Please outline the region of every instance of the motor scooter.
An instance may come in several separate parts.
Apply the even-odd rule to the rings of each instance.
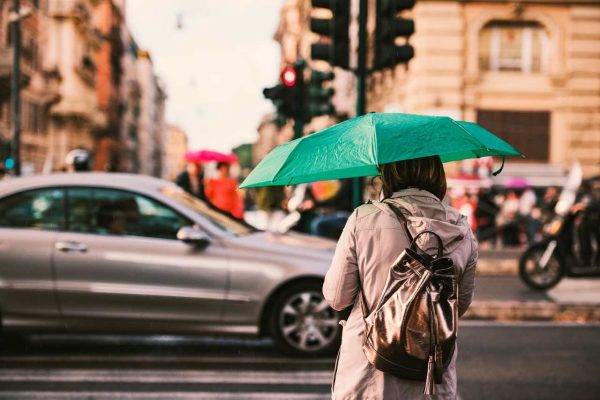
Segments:
[[[530,288],[542,291],[550,289],[556,285],[566,276],[576,278],[600,276],[600,265],[582,265],[579,250],[576,222],[581,212],[573,212],[572,208],[577,198],[577,194],[582,182],[582,172],[579,164],[575,164],[572,168],[554,210],[556,215],[544,225],[542,230],[543,238],[539,241],[530,245],[520,258],[519,263],[519,275],[522,281]],[[591,257],[598,263],[597,253],[600,249],[596,249],[596,257]]]

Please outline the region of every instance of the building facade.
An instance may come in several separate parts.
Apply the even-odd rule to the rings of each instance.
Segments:
[[[59,100],[58,91],[58,75],[52,70],[46,69],[44,65],[44,50],[48,40],[45,12],[47,5],[46,1],[30,1],[22,0],[21,4],[22,10],[29,10],[28,15],[21,21],[21,41],[22,45],[21,58],[21,147],[20,152],[23,172],[40,170],[44,163],[48,150],[49,108]],[[0,0],[0,144],[6,154],[11,137],[11,111],[10,107],[12,66],[13,60],[12,38],[10,31],[10,15],[12,2],[7,0]]]
[[[136,61],[137,75],[137,81],[139,85],[140,93],[140,112],[138,122],[137,145],[137,157],[139,161],[139,170],[134,172],[149,175],[160,176],[162,163],[161,158],[161,145],[163,134],[165,127],[164,117],[166,94],[160,82],[154,72],[152,61],[148,52],[144,50],[139,50]]]
[[[162,150],[162,160],[161,177],[167,180],[174,181],[178,174],[184,170],[186,165],[185,158],[185,154],[188,149],[188,139],[186,133],[180,127],[173,125],[168,125],[164,132]]]
[[[165,128],[165,89],[155,75],[149,53],[138,48],[127,27],[125,13],[124,0],[21,0],[22,10],[30,10],[21,21],[22,41],[21,66],[22,84],[21,88],[22,112],[21,156],[23,173],[49,172],[63,169],[66,153],[75,148],[84,148],[93,153],[95,170],[135,172],[161,176],[161,146]],[[0,0],[0,153],[4,154],[11,135],[10,100],[10,80],[12,64],[12,47],[9,18],[12,0]]]
[[[491,0],[419,0],[412,11],[406,14],[414,19],[416,32],[409,40],[415,49],[415,56],[408,65],[372,74],[367,83],[368,111],[382,111],[442,115],[478,122],[517,146],[526,156],[525,162],[535,166],[552,165],[566,165],[579,160],[587,176],[600,173],[600,2],[593,0],[529,0],[517,1]],[[282,48],[282,63],[290,63],[299,57],[310,59],[310,44],[320,39],[309,31],[310,15],[317,17],[325,10],[311,9],[309,0],[287,0],[282,8],[279,27],[275,36]],[[354,78],[346,72],[336,69],[334,102],[339,112],[352,112],[355,96]],[[372,43],[374,22],[371,17],[369,24],[369,42]],[[376,0],[369,0],[369,10],[373,16]],[[355,24],[350,26],[350,35],[356,34]],[[322,67],[316,62],[310,62],[315,68]]]
[[[107,116],[100,107],[97,89],[98,73],[97,54],[103,41],[94,25],[94,12],[98,0],[65,1],[61,0],[49,0],[47,9],[48,33],[48,43],[44,51],[44,65],[46,69],[56,71],[59,77],[59,101],[50,108],[49,143],[46,169],[59,170],[63,168],[65,157],[69,151],[75,148],[82,148],[94,152],[99,134],[107,126]]]
[[[369,83],[369,108],[374,111],[395,110],[413,113],[440,114],[477,122],[516,145],[526,156],[527,162],[568,165],[574,161],[580,161],[586,175],[600,174],[600,3],[593,1],[435,1],[419,0],[412,12],[417,31],[411,39],[416,54],[407,69],[402,66],[372,77]]]

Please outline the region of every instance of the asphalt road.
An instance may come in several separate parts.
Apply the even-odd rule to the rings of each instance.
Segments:
[[[37,336],[22,344],[11,344],[0,352],[0,399],[281,399],[328,399],[333,359],[298,359],[282,357],[268,340],[192,339],[165,337],[115,337]],[[536,324],[504,325],[485,323],[464,323],[460,331],[459,370],[459,391],[462,399],[570,399],[597,399],[600,389],[600,326],[573,326]]]

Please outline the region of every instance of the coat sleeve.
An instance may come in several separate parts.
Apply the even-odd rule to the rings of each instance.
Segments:
[[[478,246],[477,241],[471,232],[470,238],[471,246],[471,253],[464,271],[459,281],[458,294],[458,310],[459,318],[468,310],[473,298],[475,287],[474,281],[475,277],[476,266],[478,258]]]
[[[339,239],[331,265],[325,277],[323,288],[323,293],[326,300],[333,309],[340,311],[353,304],[359,287],[359,275],[356,251],[355,227],[356,223],[356,211],[354,211],[349,218]]]

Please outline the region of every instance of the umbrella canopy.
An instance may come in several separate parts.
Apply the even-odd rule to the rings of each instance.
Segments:
[[[221,153],[216,151],[208,150],[200,150],[198,151],[188,151],[185,155],[186,160],[190,162],[195,162],[199,163],[206,162],[211,162],[213,161],[218,162],[233,163],[237,162],[237,157],[234,153],[228,154]]]
[[[518,156],[522,154],[509,144],[475,123],[454,120],[448,117],[429,116],[394,113],[372,113],[348,120],[311,135],[303,137],[281,145],[272,150],[255,168],[244,181],[240,187],[256,187],[297,184],[316,181],[378,175],[377,166],[386,163],[437,155],[445,162],[489,156]]]

